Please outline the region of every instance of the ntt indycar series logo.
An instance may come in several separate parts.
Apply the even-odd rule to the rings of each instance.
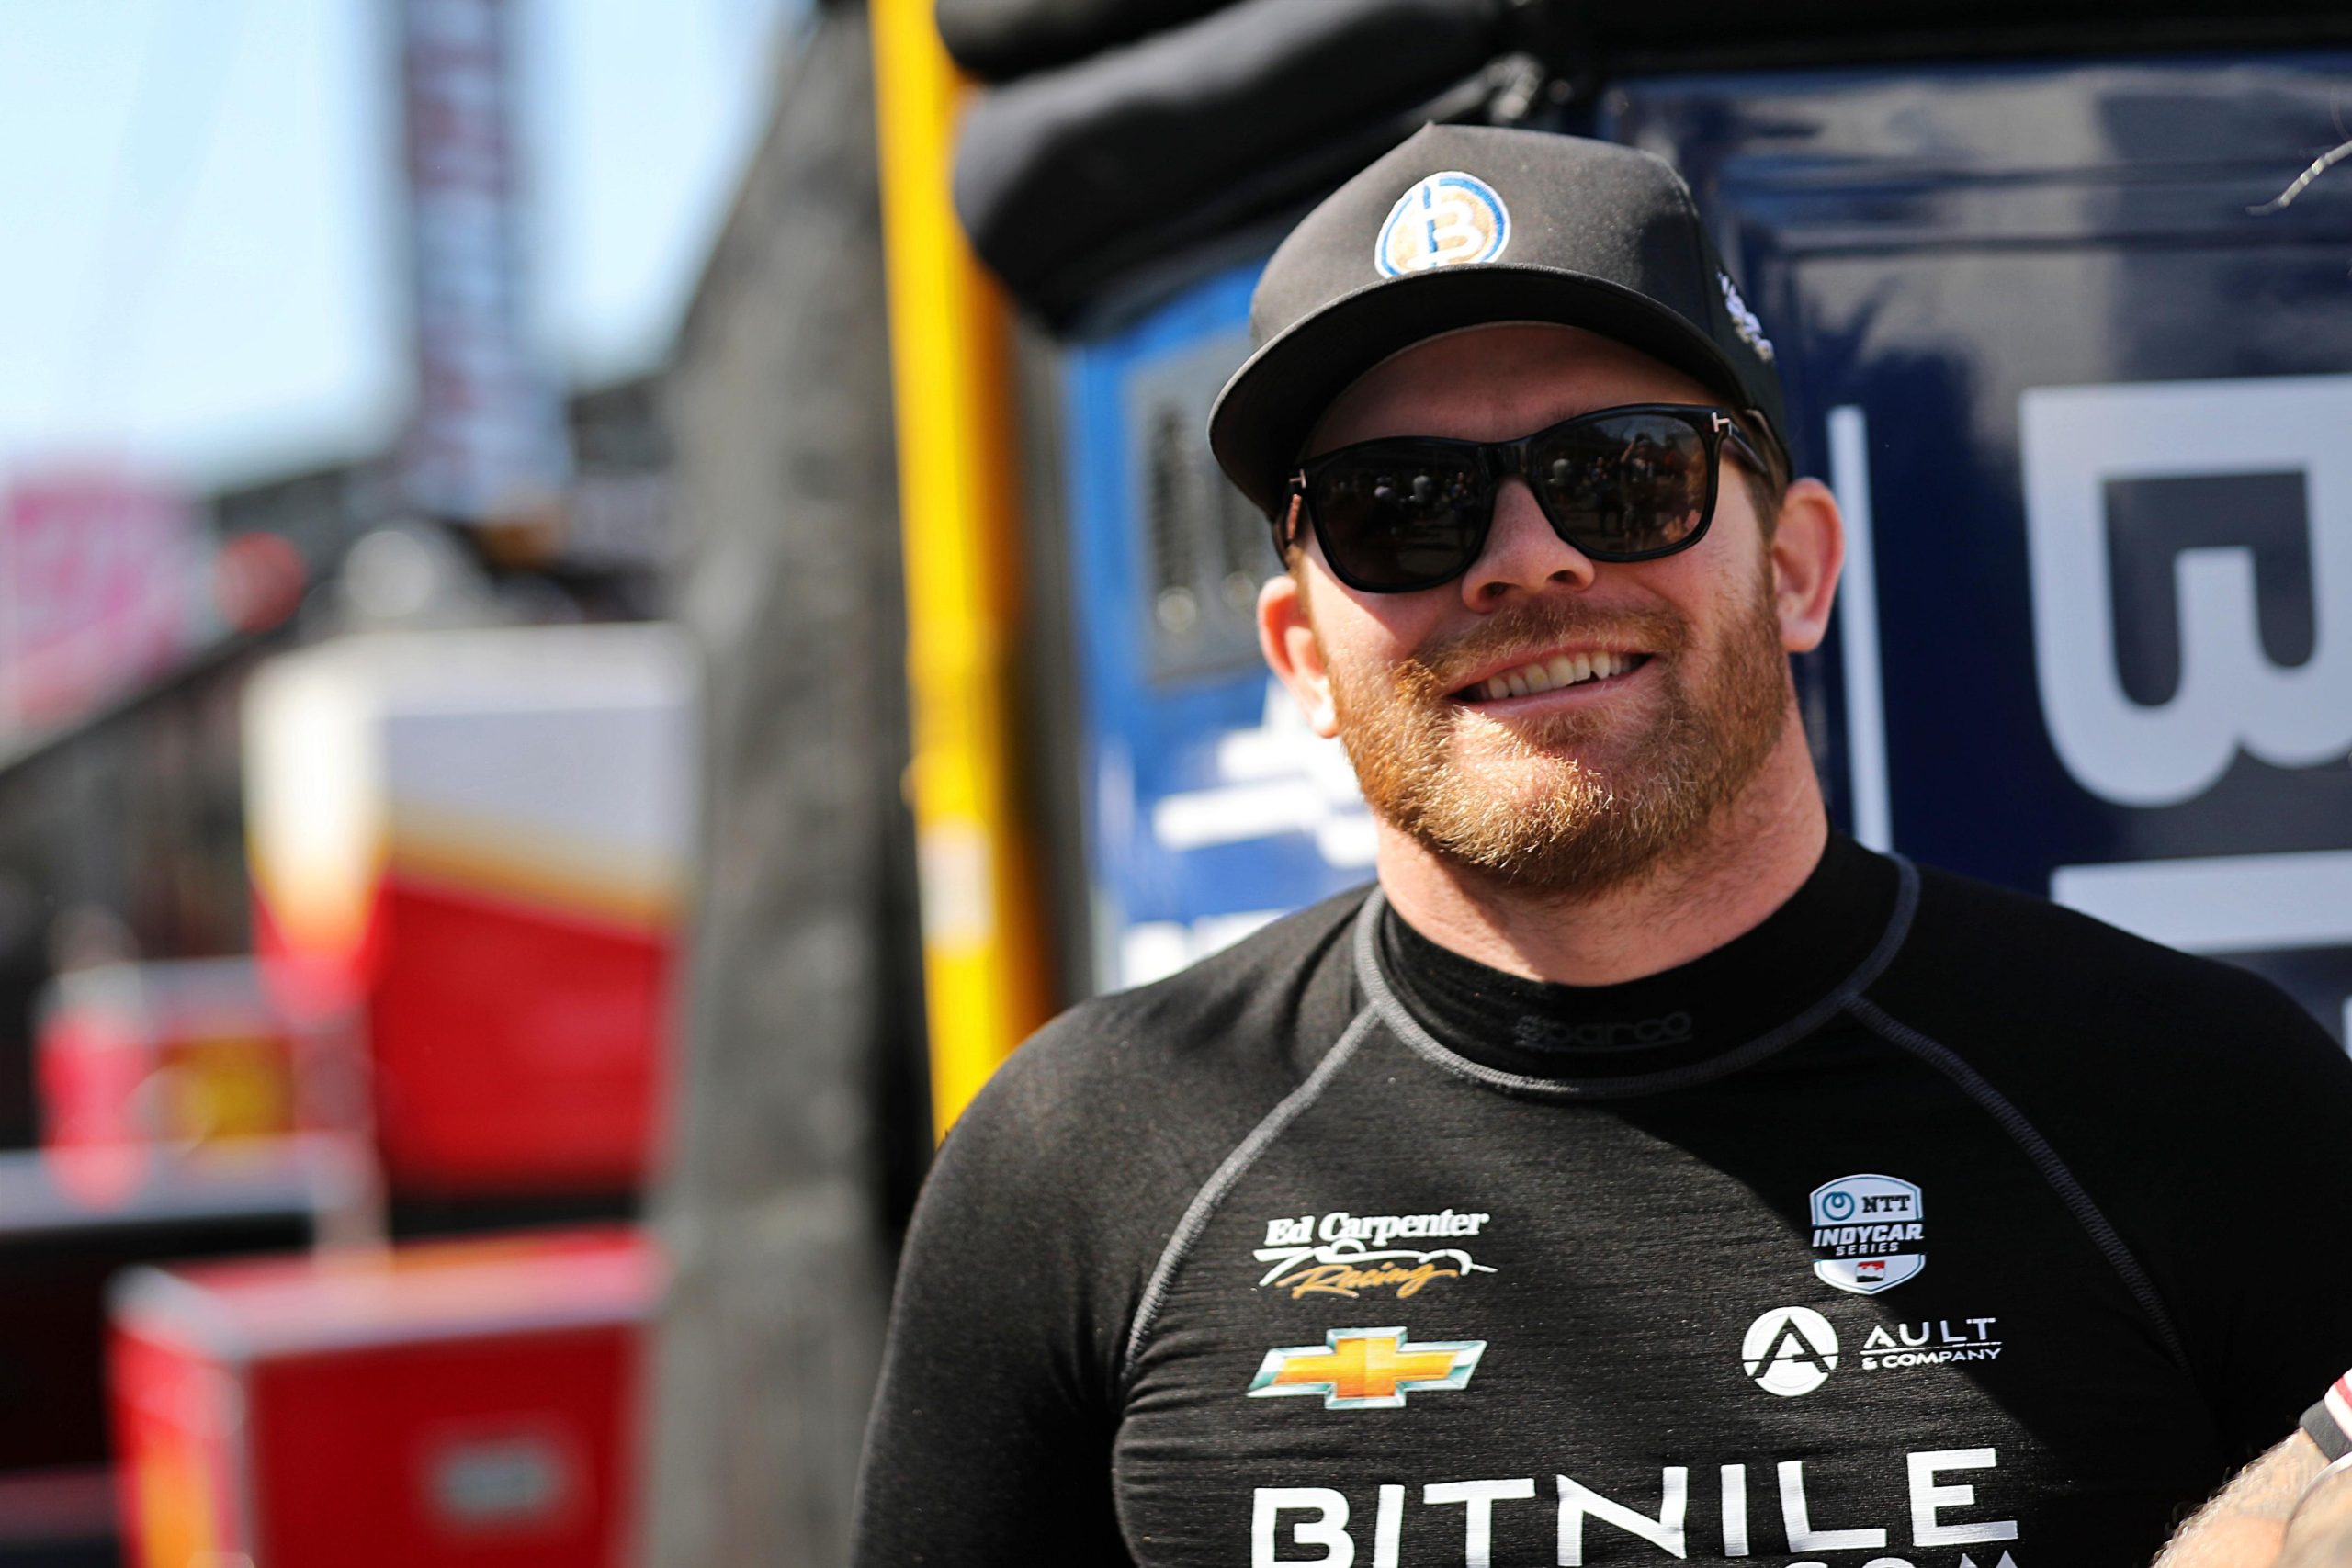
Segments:
[[[1842,1291],[1867,1295],[1888,1290],[1917,1276],[1925,1268],[1923,1194],[1917,1185],[1883,1174],[1858,1174],[1840,1178],[1814,1190],[1810,1202],[1815,1272],[1822,1281]]]

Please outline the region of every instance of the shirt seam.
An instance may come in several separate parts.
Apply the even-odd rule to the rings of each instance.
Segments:
[[[1978,1104],[2019,1147],[2112,1268],[2148,1318],[2165,1351],[2184,1374],[2192,1371],[2187,1351],[2159,1292],[2120,1235],[2057,1152],[2023,1112],[1976,1069],[1948,1046],[1894,1017],[1868,997],[1856,997],[1847,1010],[1863,1027],[1936,1069]]]
[[[1628,1098],[1692,1086],[1748,1066],[1804,1039],[1848,1008],[1891,964],[1907,937],[1917,908],[1920,887],[1917,868],[1905,857],[1892,856],[1898,872],[1897,899],[1877,943],[1861,963],[1821,999],[1768,1032],[1702,1061],[1669,1069],[1608,1079],[1552,1078],[1508,1072],[1468,1059],[1439,1042],[1402,1004],[1380,967],[1376,927],[1385,895],[1376,887],[1357,916],[1353,946],[1358,977],[1385,1025],[1417,1055],[1450,1073],[1511,1095],[1558,1100],[1599,1100]]]
[[[1163,1305],[1174,1275],[1225,1197],[1265,1152],[1319,1095],[1371,1031],[1377,1015],[1369,1005],[1358,1012],[1310,1074],[1271,1109],[1196,1190],[1154,1266],[1139,1303],[1121,1365],[1122,1395],[1130,1387],[1144,1348]]]

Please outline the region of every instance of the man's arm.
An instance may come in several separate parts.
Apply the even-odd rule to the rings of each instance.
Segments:
[[[1085,1188],[1057,1169],[1018,1092],[995,1083],[947,1137],[917,1206],[901,1261],[884,1363],[863,1457],[851,1551],[853,1568],[1017,1568],[1027,1563],[1112,1568],[1127,1562],[1114,1514],[1111,1487],[1112,1420],[1094,1367],[1085,1245],[1091,1240],[1080,1202]]]
[[[2289,1522],[2283,1548],[2275,1568],[2339,1568],[2352,1562],[2352,1470],[2332,1466],[2307,1493]]]
[[[852,1568],[1120,1568],[1130,1562],[1114,1511],[1111,1467],[1119,1411],[1118,1359],[1141,1282],[1183,1202],[1137,1121],[1157,1104],[1131,1080],[1149,1079],[1154,1064],[1140,1052],[1110,1047],[1121,1026],[1102,1021],[1103,1004],[1086,1004],[1048,1027],[1000,1068],[944,1140],[915,1209],[900,1263],[883,1369],[868,1430],[853,1530]]]
[[[2299,1430],[2250,1463],[2178,1529],[2156,1561],[2155,1568],[2270,1568],[2278,1561],[2304,1491],[2330,1461],[2309,1435]],[[2329,1563],[2339,1560],[2322,1556],[2310,1561]]]
[[[2352,1563],[2352,1372],[2347,1372],[2304,1414],[2298,1431],[2255,1461],[2181,1527],[2157,1561],[2156,1568],[2326,1568]]]
[[[2352,1371],[2335,1381],[2302,1417],[2300,1436],[2327,1461],[2316,1479],[2307,1483],[2288,1527],[2277,1568],[2321,1568],[2324,1565],[2352,1563],[2352,1482],[2346,1479],[2352,1474]]]

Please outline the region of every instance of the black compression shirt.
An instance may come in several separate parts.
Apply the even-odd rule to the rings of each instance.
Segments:
[[[1754,931],[1680,969],[1615,987],[1552,987],[1494,973],[1431,944],[1362,892],[1315,908],[1165,983],[1078,1007],[1015,1055],[945,1141],[909,1238],[859,1503],[856,1563],[1032,1565],[1824,1564],[1826,1568],[2084,1568],[2146,1562],[2176,1519],[2270,1442],[2352,1358],[2352,1269],[2334,1233],[2352,1204],[2352,1065],[2293,1003],[2245,972],[2170,953],[2040,902],[1880,858],[1837,840],[1806,886]]]

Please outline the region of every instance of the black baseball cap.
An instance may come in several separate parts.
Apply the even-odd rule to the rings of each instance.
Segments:
[[[1210,413],[1209,444],[1222,468],[1269,517],[1283,505],[1304,444],[1326,410],[1350,384],[1392,355],[1422,340],[1466,327],[1522,321],[1582,327],[1623,343],[1690,376],[1737,409],[1755,411],[1786,462],[1785,412],[1771,345],[1721,263],[1686,184],[1668,163],[1634,148],[1548,132],[1432,124],[1343,185],[1299,222],[1273,254],[1252,294],[1253,353],[1225,386]]]

